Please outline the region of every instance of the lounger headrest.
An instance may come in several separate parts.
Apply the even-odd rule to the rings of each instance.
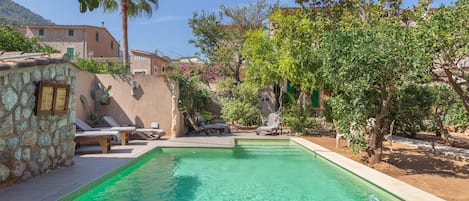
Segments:
[[[77,118],[75,120],[75,125],[80,129],[86,131],[93,130],[93,128],[83,121],[81,119]]]
[[[108,126],[115,127],[120,127],[120,124],[114,119],[110,116],[104,116],[103,118],[106,123],[110,125]]]

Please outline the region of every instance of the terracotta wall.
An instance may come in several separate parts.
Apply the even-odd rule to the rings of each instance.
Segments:
[[[91,106],[92,106],[91,102],[90,91],[92,87],[92,84],[95,79],[95,74],[89,73],[82,71],[78,71],[77,74],[77,85],[75,93],[76,95],[76,109],[75,107],[76,113],[76,117],[86,121],[88,113],[86,112],[84,107],[80,100],[80,95],[84,95],[88,101]]]
[[[33,26],[21,27],[20,31],[28,37],[38,37],[42,43],[49,45],[63,53],[67,53],[67,48],[74,48],[75,57],[85,58],[94,57],[119,57],[119,51],[120,45],[116,39],[110,34],[106,28],[101,27],[72,25],[73,26]],[[44,29],[44,36],[39,36],[39,29]],[[68,35],[68,30],[73,30],[75,35],[71,36]],[[96,32],[98,35],[98,41],[96,41]]]
[[[132,70],[132,74],[134,74],[137,72],[145,72],[146,75],[150,75],[153,74],[151,66],[151,57],[147,56],[149,55],[133,52],[131,52],[130,61]]]
[[[116,75],[98,74],[96,75],[85,72],[79,72],[77,78],[77,104],[76,113],[78,118],[86,119],[86,113],[79,99],[80,94],[86,95],[90,101],[89,92],[92,85],[96,80],[100,82],[106,87],[112,85],[111,93],[113,98],[111,104],[106,106],[101,106],[100,114],[111,116],[122,124],[148,128],[150,127],[151,122],[158,122],[160,126],[166,133],[166,137],[177,137],[184,133],[182,125],[183,120],[179,111],[177,111],[176,124],[174,131],[172,131],[172,110],[173,102],[171,92],[163,77],[158,77],[147,75]],[[134,91],[134,96],[132,92],[130,81],[136,81],[139,85]]]
[[[89,26],[86,31],[86,39],[88,51],[88,57],[118,57],[119,55],[119,44],[106,29],[97,27],[93,27]],[[98,41],[96,41],[96,34],[98,34]],[[113,43],[112,47],[111,43]]]

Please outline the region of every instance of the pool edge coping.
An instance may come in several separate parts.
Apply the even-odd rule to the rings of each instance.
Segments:
[[[402,181],[371,168],[363,164],[359,163],[337,153],[330,150],[305,139],[304,138],[292,137],[290,139],[330,161],[343,168],[372,183],[401,198],[405,200],[422,201],[443,201],[444,199],[415,187]]]

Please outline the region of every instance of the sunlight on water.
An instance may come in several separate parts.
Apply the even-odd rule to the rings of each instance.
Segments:
[[[164,148],[156,150],[124,171],[99,185],[81,196],[76,200],[202,200],[322,200],[399,200],[390,194],[334,165],[324,159],[296,144],[289,141],[256,141],[240,140],[234,149],[201,148]]]

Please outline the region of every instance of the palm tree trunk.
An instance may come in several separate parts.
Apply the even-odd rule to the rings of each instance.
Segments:
[[[125,67],[127,65],[128,53],[128,0],[121,0],[121,4],[122,20],[123,41],[124,52],[123,53],[123,63]]]

